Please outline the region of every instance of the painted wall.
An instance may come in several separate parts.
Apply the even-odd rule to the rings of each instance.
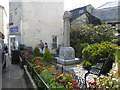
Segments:
[[[23,36],[24,38],[23,42],[27,45],[34,46],[39,43],[40,40],[44,41],[42,42],[47,42],[48,44],[48,46],[51,50],[52,46],[52,36],[58,36],[58,44],[62,44],[63,40],[62,41],[63,27],[63,21],[62,17],[64,12],[63,11],[63,3],[53,2],[33,2],[35,3],[28,2],[30,3],[26,2],[28,3],[23,3]]]
[[[0,32],[4,33],[3,32],[3,9],[4,8],[0,7]]]
[[[14,14],[12,14],[14,26],[18,25],[19,26],[19,30],[21,35],[21,43],[25,44],[26,45],[35,47],[39,42],[41,39],[43,42],[47,42],[48,44],[49,49],[52,51],[52,36],[57,36],[58,38],[58,45],[61,44],[63,44],[63,19],[64,9],[63,2],[24,2],[20,3],[16,2],[11,2],[10,7],[10,12]],[[15,15],[15,10],[18,13],[16,14]],[[16,33],[11,33],[14,34],[16,35]],[[17,11],[16,9],[17,7]]]
[[[7,44],[8,35],[8,31],[7,26],[8,25],[7,20],[7,15],[5,9],[2,7],[0,7],[0,32],[2,32],[3,33],[5,37],[4,42]]]

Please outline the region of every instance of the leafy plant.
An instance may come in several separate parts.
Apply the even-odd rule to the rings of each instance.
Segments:
[[[49,50],[50,49],[46,49],[43,57],[43,60],[48,61],[53,61],[54,59]]]
[[[85,67],[87,66],[88,67],[90,65],[94,65],[99,62],[100,59],[103,58],[107,58],[110,52],[114,52],[116,50],[112,47],[117,47],[117,45],[107,41],[103,42],[101,44],[97,43],[92,44],[87,47],[84,48],[82,52],[83,55],[82,56],[84,60],[85,61],[81,64]],[[109,58],[109,60],[115,60],[113,53]],[[88,63],[89,61],[89,65]]]
[[[74,46],[76,57],[82,58],[82,51],[84,48],[85,47],[86,47],[90,44],[86,43],[78,43],[78,44]]]
[[[120,47],[117,47],[115,53],[115,60],[117,65],[117,69],[118,69],[116,73],[118,78],[119,76],[120,78]]]
[[[40,49],[36,46],[34,49],[33,55],[36,57],[37,56],[41,56],[41,54]]]
[[[101,43],[103,41],[110,41],[111,42],[115,37],[114,33],[112,32],[115,31],[115,28],[112,27],[106,24],[98,25],[94,26],[94,25],[87,24],[87,25],[78,26],[74,27],[71,28],[70,37],[71,35],[70,40],[71,46],[73,47],[78,43],[87,43],[91,44],[96,43]]]

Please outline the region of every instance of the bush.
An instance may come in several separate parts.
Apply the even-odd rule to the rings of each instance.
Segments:
[[[43,57],[43,60],[48,61],[53,61],[53,59],[54,59],[49,50],[50,49],[46,49]]]
[[[97,26],[91,25],[84,25],[72,28],[71,27],[70,38],[70,42],[72,47],[78,43],[87,43],[91,44],[96,43],[101,43],[103,41],[110,41],[110,42],[115,38],[115,34],[114,36],[113,31],[114,31],[116,30],[112,27],[105,24],[106,25],[102,24],[104,25],[95,25]]]
[[[118,46],[117,45],[107,41],[104,42],[103,41],[100,45],[99,43],[92,44],[89,46],[84,48],[82,52],[83,55],[82,56],[84,60],[83,64],[82,62],[83,67],[87,67],[91,65],[92,66],[99,62],[100,59],[103,58],[107,58],[110,52],[113,52],[115,51],[114,47]],[[111,60],[115,60],[114,54],[112,53],[112,55],[108,58]],[[90,64],[87,64],[86,66],[86,62],[90,62]]]
[[[82,58],[82,51],[84,48],[85,47],[89,45],[88,43],[78,43],[78,44],[74,46],[75,52],[76,57]]]
[[[34,50],[33,54],[36,58],[36,56],[41,56],[41,53],[39,48],[37,47],[35,47]]]

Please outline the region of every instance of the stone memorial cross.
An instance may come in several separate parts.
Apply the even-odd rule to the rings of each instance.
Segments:
[[[64,22],[64,47],[69,47],[70,45],[70,19],[72,16],[70,12],[69,11],[65,11],[64,14],[63,18]]]

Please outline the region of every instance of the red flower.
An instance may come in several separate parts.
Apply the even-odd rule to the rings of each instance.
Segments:
[[[92,82],[88,82],[89,86]]]
[[[35,60],[36,63],[40,62],[38,61],[40,60]]]
[[[95,81],[91,83],[93,84],[91,85],[96,84],[98,83]]]
[[[95,81],[93,82],[88,82],[89,85],[93,85],[98,83]]]
[[[73,84],[77,84],[77,82],[76,81],[72,81]]]
[[[41,71],[39,72],[43,72],[45,71]]]
[[[80,88],[80,86],[75,86],[75,88]]]
[[[56,79],[57,82],[60,82],[58,81],[60,80]]]
[[[64,83],[66,81],[59,81],[60,83]]]

